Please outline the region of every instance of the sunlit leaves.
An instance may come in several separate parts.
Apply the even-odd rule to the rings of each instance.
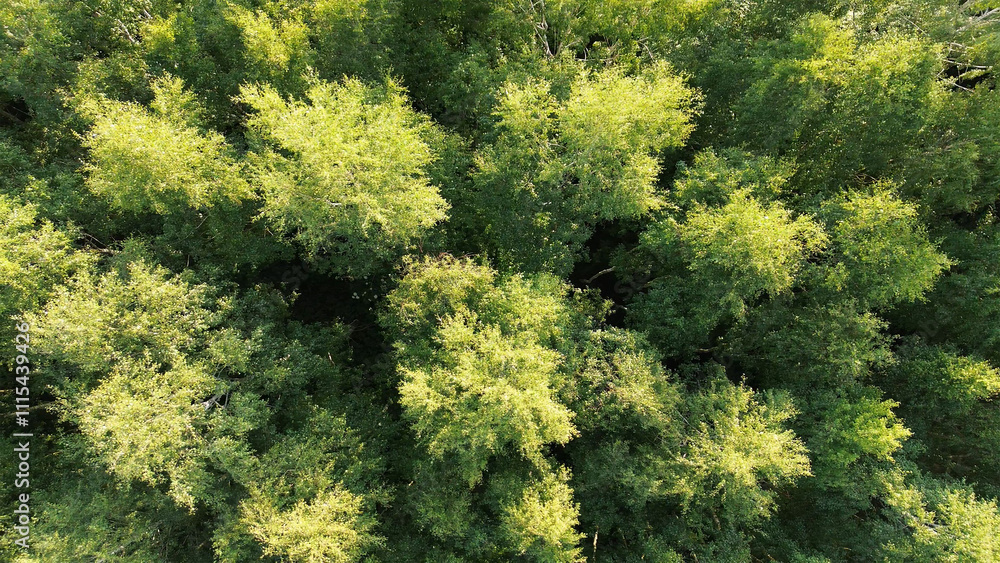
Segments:
[[[217,385],[204,366],[179,364],[167,369],[154,365],[128,362],[121,365],[94,390],[83,398],[76,414],[80,429],[106,461],[110,469],[126,479],[140,480],[155,485],[166,481],[170,483],[170,494],[179,504],[193,507],[197,497],[204,498],[210,479],[203,468],[207,445],[201,433],[207,421],[206,408],[199,404],[203,397],[210,396]]]
[[[735,137],[756,149],[776,151],[782,156],[793,158],[799,167],[794,180],[796,185],[814,191],[834,192],[839,186],[856,181],[858,175],[877,176],[893,171],[896,160],[905,154],[906,143],[914,140],[922,124],[922,108],[928,104],[937,90],[933,77],[937,61],[933,49],[917,38],[890,35],[868,43],[861,43],[829,17],[814,14],[800,22],[789,41],[777,42],[754,58],[760,74],[733,109],[736,114]]]
[[[83,140],[90,151],[90,163],[88,167],[88,186],[95,194],[107,198],[115,207],[132,211],[153,211],[162,215],[188,208],[207,208],[223,201],[237,202],[251,196],[249,187],[222,136],[212,131],[202,130],[186,122],[198,119],[188,111],[195,103],[188,97],[178,95],[179,84],[167,79],[152,112],[133,103],[106,102],[99,104],[93,128]]]
[[[574,530],[577,523],[577,509],[572,500],[572,491],[567,484],[569,472],[564,469],[557,474],[547,474],[543,480],[526,488],[517,502],[506,507],[502,519],[502,531],[510,536],[516,551],[535,560],[574,563],[585,560],[580,556],[581,550],[576,545],[581,535]]]
[[[815,434],[808,442],[817,459],[815,465],[817,476],[822,486],[850,487],[854,485],[851,466],[864,458],[886,461],[892,461],[891,454],[898,450],[911,433],[895,415],[892,409],[899,404],[892,401],[879,399],[870,391],[853,394],[848,398],[842,398],[830,393],[814,400],[811,405],[818,410],[822,409],[822,421],[816,425]]]
[[[478,329],[466,319],[454,318],[443,322],[437,340],[442,349],[438,361],[442,365],[419,369],[403,369],[404,383],[400,386],[401,402],[414,421],[413,426],[418,438],[426,440],[430,453],[441,456],[448,452],[457,456],[463,466],[468,466],[468,479],[475,482],[490,455],[511,446],[529,458],[536,457],[541,447],[548,443],[565,443],[573,433],[569,411],[555,402],[550,382],[555,375],[559,357],[555,351],[522,340],[515,335],[507,338],[498,330],[489,326]]]
[[[696,206],[682,223],[670,218],[653,225],[641,237],[640,252],[659,266],[653,268],[649,292],[640,296],[630,312],[631,318],[649,331],[654,340],[670,353],[687,352],[693,346],[707,343],[709,332],[723,319],[741,320],[760,298],[776,298],[790,291],[808,259],[826,246],[827,236],[818,223],[807,216],[796,217],[780,203],[761,204],[744,189],[732,194],[724,206],[715,208]]]
[[[662,199],[655,193],[655,182],[661,170],[658,158],[662,151],[680,147],[691,132],[696,96],[668,66],[660,63],[638,76],[627,76],[614,68],[581,75],[572,85],[567,99],[559,100],[546,81],[504,85],[496,114],[499,119],[496,141],[477,154],[473,192],[457,205],[471,205],[477,210],[467,220],[477,239],[482,237],[484,246],[503,266],[535,271],[546,269],[566,273],[597,221],[639,217],[662,206]]]
[[[558,114],[559,137],[558,142],[564,152],[561,156],[569,173],[577,179],[568,189],[570,193],[569,209],[581,217],[594,216],[602,220],[637,217],[662,205],[653,189],[661,166],[656,158],[662,150],[679,147],[692,131],[691,117],[694,95],[667,65],[660,65],[637,77],[625,77],[612,69],[579,78],[573,86],[570,97]]]
[[[552,348],[546,333],[559,329],[538,321],[559,321],[566,316],[558,285],[536,284],[514,277],[498,285],[479,286],[486,291],[475,295],[476,277],[494,275],[487,270],[461,261],[426,262],[415,267],[402,287],[391,296],[388,322],[405,331],[397,346],[400,353],[401,401],[418,437],[432,455],[443,459],[446,454],[457,457],[457,470],[472,486],[479,478],[489,459],[508,448],[540,464],[542,447],[550,443],[566,443],[575,432],[569,411],[555,399],[562,355]],[[420,285],[441,283],[442,274],[454,279],[454,287],[466,286],[465,292],[443,302],[436,308],[427,341],[411,342],[406,326],[427,316],[423,311],[412,317],[397,314],[413,306],[435,307],[434,301],[422,303],[407,300]]]
[[[730,524],[746,525],[766,516],[774,510],[775,493],[762,487],[763,482],[773,485],[788,484],[810,473],[809,462],[804,445],[781,424],[797,413],[787,395],[777,394],[758,397],[749,389],[723,381],[713,381],[707,388],[692,397],[686,413],[690,424],[694,425],[684,440],[683,453],[677,458],[678,474],[676,482],[667,485],[672,493],[680,495],[684,511],[702,511],[705,517],[716,517]]]
[[[716,151],[709,149],[696,154],[690,166],[678,162],[678,175],[670,194],[671,201],[683,206],[699,203],[710,206],[722,205],[727,202],[729,197],[740,191],[745,191],[760,201],[768,201],[777,198],[785,188],[785,184],[794,172],[794,167],[790,162],[766,157],[756,157],[752,154],[737,150]]]
[[[71,233],[60,230],[49,222],[37,218],[36,208],[0,194],[0,237],[4,250],[0,255],[0,317],[6,318],[10,315],[31,310],[40,305],[48,296],[55,284],[61,282],[75,270],[86,266],[90,261],[85,252],[74,252]]]
[[[265,545],[264,554],[278,556],[293,562],[314,563],[326,562],[345,563],[355,561],[378,540],[368,532],[374,523],[360,514],[360,499],[343,490],[335,488],[321,493],[310,502],[301,501],[287,511],[278,511],[259,495],[254,495],[245,506],[243,517],[251,534]]]
[[[886,372],[887,388],[901,403],[899,411],[918,440],[927,446],[918,458],[927,471],[975,480],[984,492],[995,493],[1000,459],[997,452],[1000,447],[1000,402],[1000,370],[979,358],[960,355],[953,349],[927,346],[917,342],[909,342],[901,349],[901,361]]]
[[[54,357],[71,363],[92,374],[102,373],[118,362],[144,357],[158,363],[171,363],[198,345],[198,339],[211,323],[213,316],[207,308],[207,286],[191,285],[178,278],[168,276],[165,270],[137,263],[129,266],[125,273],[112,272],[99,276],[84,271],[67,286],[60,288],[38,325],[39,334],[43,336],[42,349]]]
[[[384,541],[373,531],[377,521],[372,513],[373,501],[385,499],[375,481],[381,461],[344,421],[330,412],[317,409],[311,414],[303,428],[291,433],[276,444],[264,455],[253,473],[246,476],[250,495],[240,503],[240,520],[246,527],[246,531],[262,544],[264,553],[298,562],[355,561]]]
[[[896,198],[891,191],[884,187],[871,194],[853,193],[842,199],[830,201],[825,207],[824,214],[832,234],[838,260],[830,274],[830,283],[853,294],[870,306],[882,307],[902,301],[911,301],[921,298],[942,271],[951,264],[947,257],[937,250],[928,238],[926,230],[919,221],[916,208]]]
[[[1000,524],[1000,513],[995,500],[981,498],[965,487],[942,484],[927,479],[916,482],[916,486],[896,492],[900,521],[913,530],[912,538],[894,538],[884,546],[888,557],[923,563],[968,561],[983,562],[994,560],[1000,553],[1000,546],[995,531]]]
[[[701,208],[690,214],[687,219],[679,228],[679,241],[688,257],[693,274],[704,282],[723,279],[728,293],[738,299],[745,300],[764,294],[774,297],[790,289],[805,259],[822,248],[827,240],[821,227],[809,217],[795,217],[780,204],[762,205],[743,191],[733,195],[725,206],[717,210]]]
[[[574,527],[577,517],[565,468],[554,475],[548,446],[567,443],[577,432],[572,423],[573,413],[561,402],[558,393],[564,382],[559,340],[573,324],[564,286],[546,275],[531,280],[518,276],[499,278],[488,268],[448,257],[414,264],[398,289],[391,294],[381,322],[396,336],[400,401],[425,459],[417,461],[418,505],[415,510],[437,538],[461,539],[483,534],[513,553],[533,553],[546,560],[577,561]],[[499,508],[504,514],[490,532],[491,511]],[[484,549],[472,542],[465,549],[474,554]],[[477,509],[482,503],[495,507],[484,513]],[[479,531],[470,525],[479,521],[488,527]]]
[[[318,263],[339,274],[364,275],[384,267],[392,258],[419,244],[421,236],[436,223],[444,219],[447,205],[427,179],[426,168],[434,157],[427,142],[428,120],[409,108],[403,91],[392,82],[372,88],[355,80],[347,80],[341,84],[314,81],[308,92],[308,102],[285,99],[271,87],[245,86],[241,100],[256,111],[248,123],[257,136],[256,181],[265,194],[264,214],[278,230],[293,236]]]

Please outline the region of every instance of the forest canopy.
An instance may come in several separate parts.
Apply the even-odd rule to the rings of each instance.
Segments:
[[[0,358],[3,434],[1,560],[16,562],[703,562],[996,562],[1000,554],[1000,3],[993,0],[613,0],[182,0],[7,0],[0,6]],[[22,395],[32,435],[30,492],[17,476]],[[30,505],[30,543],[16,530],[18,505]]]

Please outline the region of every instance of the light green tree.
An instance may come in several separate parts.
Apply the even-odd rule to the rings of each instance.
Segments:
[[[554,94],[554,86],[546,81],[504,85],[498,105],[495,140],[477,153],[472,191],[455,203],[457,220],[465,221],[467,230],[504,268],[567,273],[598,222],[642,217],[664,204],[654,187],[661,168],[658,158],[665,151],[681,147],[691,131],[697,98],[669,66],[660,64],[631,77],[614,68],[582,73],[572,84],[565,100]]]
[[[0,316],[9,325],[0,330],[0,335],[13,337],[9,327],[14,316],[35,310],[45,302],[57,284],[62,282],[78,270],[86,269],[93,260],[87,253],[75,250],[73,243],[74,231],[65,231],[38,217],[34,206],[0,194],[0,239],[4,248],[0,256]]]
[[[430,122],[409,107],[403,90],[391,80],[373,88],[350,78],[339,85],[315,80],[307,91],[308,102],[284,99],[275,89],[264,86],[246,86],[240,99],[256,111],[247,123],[255,135],[255,181],[264,194],[263,215],[281,232],[292,236],[318,265],[340,275],[361,276],[379,271],[402,253],[416,249],[427,230],[444,219],[447,205],[427,177],[427,167],[435,157],[428,143]]]
[[[832,199],[826,203],[821,213],[832,236],[835,258],[827,278],[827,283],[856,297],[867,307],[883,308],[899,302],[913,301],[920,298],[932,287],[935,280],[952,263],[928,238],[925,227],[919,222],[915,206],[899,200],[887,186],[879,186],[873,194],[853,193],[840,200]]]
[[[471,557],[484,557],[485,549],[505,553],[533,553],[533,560],[578,561],[575,533],[577,511],[566,483],[570,474],[548,458],[547,447],[567,443],[576,432],[570,410],[559,401],[558,391],[564,384],[558,340],[572,325],[572,311],[564,301],[566,287],[550,276],[525,279],[519,276],[499,278],[494,271],[466,260],[445,258],[414,263],[398,288],[391,293],[381,321],[394,337],[398,361],[400,402],[425,459],[418,461],[416,478],[419,494],[416,512],[438,539],[457,541]],[[476,509],[482,502],[505,515],[497,522]],[[484,494],[474,491],[485,486]]]
[[[267,239],[262,229],[256,229],[251,222],[257,206],[257,197],[247,180],[243,164],[221,134],[204,127],[203,116],[206,110],[192,92],[185,89],[182,81],[168,76],[152,82],[154,98],[149,109],[134,103],[98,99],[80,101],[82,110],[93,114],[94,124],[82,141],[90,154],[85,169],[88,188],[96,195],[106,200],[116,212],[139,217],[160,216],[152,223],[160,227],[149,232],[160,255],[187,267],[192,256],[225,269],[238,269],[242,264],[258,265],[275,258],[282,250],[275,241]]]
[[[750,309],[764,299],[774,299],[789,293],[797,282],[808,260],[825,248],[828,238],[822,227],[809,216],[796,216],[779,202],[763,204],[752,197],[745,188],[730,194],[724,206],[712,208],[697,204],[680,222],[672,216],[653,224],[641,237],[637,259],[648,258],[649,291],[639,296],[629,312],[632,322],[648,331],[654,342],[671,355],[692,353],[693,349],[710,345],[712,331],[722,322],[730,323],[742,321]]]

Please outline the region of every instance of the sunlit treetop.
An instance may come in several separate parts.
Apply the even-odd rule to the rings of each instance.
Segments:
[[[294,237],[317,264],[340,274],[363,275],[384,267],[393,257],[418,248],[424,232],[443,219],[448,206],[428,179],[426,168],[435,157],[427,141],[431,122],[411,108],[403,90],[392,81],[372,87],[351,78],[337,84],[316,80],[308,90],[307,101],[286,99],[270,86],[246,86],[240,99],[254,110],[249,120],[254,150],[254,180],[265,196],[263,214],[277,230]]]

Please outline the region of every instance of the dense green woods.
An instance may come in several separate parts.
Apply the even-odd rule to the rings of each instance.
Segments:
[[[7,0],[0,9],[0,334],[10,344],[19,322],[31,326],[32,389],[31,548],[15,546],[14,370],[14,345],[4,344],[3,368],[2,560],[26,562],[681,562],[1000,562],[1000,90],[1000,4],[989,0],[746,0],[446,0]]]

